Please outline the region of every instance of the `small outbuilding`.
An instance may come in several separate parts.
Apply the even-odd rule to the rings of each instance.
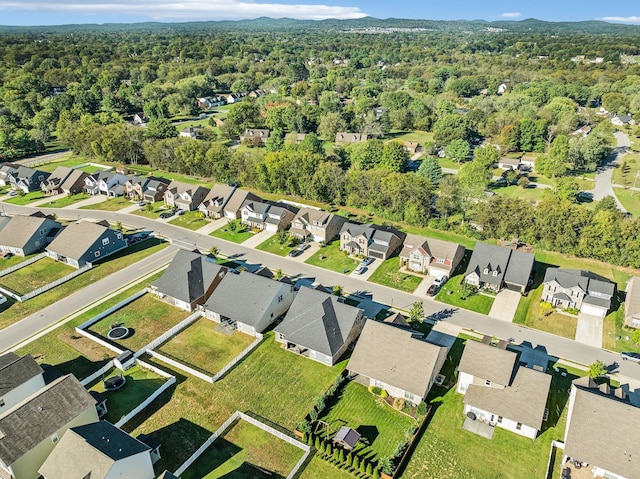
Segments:
[[[359,440],[361,436],[357,431],[349,427],[343,426],[338,431],[334,437],[332,441],[334,445],[338,445],[348,451],[353,450]]]

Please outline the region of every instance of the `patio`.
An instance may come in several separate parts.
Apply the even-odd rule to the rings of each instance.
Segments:
[[[593,479],[592,467],[590,465],[584,466],[578,464],[578,467],[573,461],[572,463],[571,458],[567,458],[567,461],[561,466],[560,471],[560,477],[564,479]],[[563,471],[566,474],[562,475]]]

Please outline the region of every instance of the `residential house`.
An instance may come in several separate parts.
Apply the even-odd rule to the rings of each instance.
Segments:
[[[85,185],[85,181],[89,174],[79,169],[73,169],[69,175],[60,185],[59,190],[63,193],[67,195],[74,195],[82,192]]]
[[[27,193],[41,189],[41,185],[51,174],[51,173],[23,166],[18,166],[17,171],[14,176],[9,176],[9,181],[13,190],[21,189],[25,194]]]
[[[610,308],[612,299],[615,292],[615,284],[604,278],[589,271],[567,269],[561,268],[548,268],[545,273],[542,300],[550,303],[558,309],[574,308],[583,313],[604,318]]]
[[[141,125],[146,123],[150,120],[149,119],[143,112],[136,112],[138,113],[134,114],[133,119],[132,121],[134,125]]]
[[[10,178],[15,176],[17,174],[19,165],[10,163],[5,163],[0,166],[0,186],[6,186],[11,184]]]
[[[198,305],[202,305],[206,302],[227,273],[227,268],[217,265],[214,259],[191,251],[179,250],[174,257],[162,276],[150,285],[151,293],[170,304],[187,311],[194,311]]]
[[[498,168],[505,170],[515,170],[519,169],[521,163],[520,159],[511,158],[505,157],[501,157],[498,161]]]
[[[209,192],[209,189],[202,186],[194,185],[173,180],[168,186],[164,194],[164,201],[167,206],[187,211],[191,211],[197,209]]]
[[[339,146],[343,146],[355,143],[366,141],[370,138],[365,134],[356,133],[342,132],[337,132],[335,139],[335,144]]]
[[[534,260],[533,254],[484,243],[477,242],[469,262],[464,278],[466,282],[479,288],[484,288],[499,292],[504,288],[525,294],[533,268]]]
[[[457,391],[465,395],[463,400],[465,416],[471,413],[475,420],[483,421],[493,426],[497,426],[534,440],[542,427],[545,416],[546,405],[552,377],[544,372],[516,365],[517,353],[468,339],[458,368],[458,380]]]
[[[242,222],[246,224],[251,228],[269,231],[279,231],[285,229],[290,225],[298,210],[290,205],[283,203],[252,201],[246,201],[241,209],[241,214]]]
[[[625,318],[624,322],[625,326],[636,328],[640,328],[640,277],[632,277],[627,284],[625,300]]]
[[[165,178],[150,176],[152,177],[147,177],[148,181],[142,185],[142,195],[141,199],[148,202],[152,203],[162,201],[165,193],[171,181]]]
[[[125,183],[125,194],[130,200],[135,201],[142,199],[144,186],[147,183],[148,179],[147,177],[135,176],[130,176]]]
[[[322,242],[326,244],[330,242],[338,236],[343,226],[347,221],[347,219],[338,215],[321,210],[306,207],[302,207],[298,212],[292,221],[291,225],[290,234],[306,241]]]
[[[68,225],[63,231],[59,233],[46,249],[47,255],[56,260],[67,264],[75,268],[80,268],[86,265],[103,259],[127,247],[127,243],[123,236],[122,232],[112,228],[105,222],[96,223],[86,220]]]
[[[521,164],[521,169],[523,168],[522,167],[526,167],[530,169],[535,169],[536,157],[527,155],[525,155],[520,160]]]
[[[384,389],[391,397],[403,399],[415,405],[423,401],[429,392],[447,357],[447,348],[438,346],[419,339],[410,331],[367,319],[347,366],[350,375],[363,384]]]
[[[580,128],[576,130],[571,134],[574,136],[580,136],[584,138],[591,132],[592,128],[590,125],[585,125]]]
[[[391,228],[374,225],[360,225],[353,223],[347,222],[343,224],[340,233],[340,250],[345,251],[352,255],[369,256],[380,259],[385,260],[398,250],[402,245],[405,234]]]
[[[299,133],[291,132],[286,134],[285,135],[284,139],[285,143],[301,144],[300,143],[305,139],[307,135],[304,133]]]
[[[245,91],[240,93],[232,93],[226,97],[226,102],[227,104],[231,104],[241,102],[246,95]]]
[[[125,173],[114,172],[109,176],[105,175],[98,180],[98,186],[100,193],[108,196],[109,197],[114,197],[123,196],[126,191],[125,183],[129,180],[129,176]]]
[[[503,83],[499,85],[497,92],[498,95],[502,95],[506,93],[508,89],[506,83]]]
[[[68,375],[59,378],[25,399],[0,415],[0,476],[9,479],[33,479],[40,476],[38,471],[58,442],[70,428],[96,422],[98,418],[94,399],[73,375]]]
[[[201,109],[208,110],[214,107],[219,106],[226,104],[226,100],[224,96],[218,95],[219,96],[207,97],[202,97],[197,99],[197,106]]]
[[[51,174],[51,175],[42,182],[40,186],[43,192],[48,195],[54,195],[58,194],[62,192],[61,188],[62,184],[69,176],[73,171],[71,168],[63,166],[58,166]]]
[[[294,298],[294,290],[293,286],[242,270],[239,274],[229,274],[224,277],[204,305],[205,316],[217,322],[225,322],[233,326],[239,331],[253,336],[264,331],[269,326],[284,315],[291,305]]]
[[[97,195],[101,193],[100,188],[100,184],[101,180],[110,181],[110,179],[115,173],[111,171],[98,171],[86,177],[85,180],[84,191],[91,195]]]
[[[198,210],[203,213],[206,217],[218,219],[224,215],[224,208],[227,204],[236,190],[235,187],[223,184],[215,184],[198,207]]]
[[[241,143],[245,142],[249,142],[253,144],[266,143],[267,140],[270,134],[270,130],[266,129],[245,129],[245,131],[241,134],[239,138]]]
[[[21,357],[11,351],[0,356],[0,416],[20,402],[34,394],[45,386],[42,368],[38,364],[31,355],[26,355]]]
[[[280,342],[287,351],[299,354],[332,367],[357,338],[364,325],[365,320],[362,310],[344,303],[337,296],[307,287],[302,287],[298,292],[284,320],[275,327],[275,333],[276,341]]]
[[[231,219],[236,219],[241,218],[241,209],[247,201],[253,201],[260,202],[263,200],[256,195],[248,191],[235,188],[231,196],[222,208],[222,216]]]
[[[194,127],[185,127],[180,131],[179,136],[193,139],[197,139],[199,137],[200,133],[200,128]]]
[[[635,125],[635,121],[632,117],[631,115],[615,115],[615,116],[611,118],[611,123],[614,125],[618,126]]]
[[[563,463],[570,460],[585,464],[590,476],[596,478],[629,479],[640,479],[640,469],[638,462],[640,455],[640,409],[630,403],[621,388],[612,392],[608,386],[604,385],[599,388],[591,381],[585,381],[581,378],[573,382],[570,392],[564,442]]]
[[[414,141],[403,141],[402,144],[404,148],[404,149],[408,154],[412,155],[418,152],[419,146],[420,146],[418,142]]]
[[[375,116],[376,120],[380,120],[388,111],[388,109],[386,108],[381,107],[377,107],[373,109],[373,112]]]
[[[26,256],[44,249],[54,238],[60,231],[62,227],[60,223],[46,217],[34,216],[15,215],[0,231],[0,251],[4,253],[10,253],[20,256]]]
[[[149,446],[106,421],[101,421],[70,428],[59,441],[49,456],[38,471],[44,479],[61,479],[78,478],[101,479],[154,479],[155,476]]]
[[[465,255],[465,248],[460,245],[451,242],[424,237],[412,234],[408,234],[405,238],[403,248],[399,255],[401,264],[405,266],[410,270],[437,277],[450,276]]]
[[[269,92],[267,90],[263,89],[258,89],[251,91],[248,95],[249,97],[254,98],[258,98],[262,96],[267,95]]]

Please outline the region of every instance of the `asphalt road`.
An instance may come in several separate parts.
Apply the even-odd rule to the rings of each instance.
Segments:
[[[593,200],[600,200],[606,196],[611,196],[615,198],[619,209],[624,212],[627,212],[615,195],[612,185],[612,174],[614,169],[623,156],[627,153],[630,143],[629,137],[624,132],[616,131],[614,135],[617,141],[617,145],[613,152],[603,162],[601,166],[597,168],[595,176],[595,185],[594,189],[588,192],[592,195]]]
[[[174,245],[189,249],[196,248],[205,252],[215,245],[224,255],[237,257],[249,263],[263,265],[302,278],[309,278],[326,286],[341,285],[349,294],[366,295],[379,303],[406,310],[416,301],[423,301],[426,316],[446,310],[450,306],[427,299],[424,291],[418,291],[414,294],[405,293],[383,286],[300,262],[287,257],[282,257],[204,235],[175,226],[138,216],[114,212],[36,208],[21,207],[5,204],[6,214],[27,213],[38,210],[70,219],[85,218],[104,219],[143,229],[155,231],[159,235],[172,239]],[[608,365],[620,363],[618,370],[621,382],[629,382],[632,389],[640,388],[640,364],[621,361],[619,354],[593,347],[565,338],[515,324],[502,321],[469,311],[457,309],[446,321],[461,327],[505,339],[511,339],[516,343],[528,342],[534,347],[542,345],[550,355],[583,364],[592,364],[597,358]],[[96,284],[95,294],[102,296],[107,293],[102,288],[114,287],[118,280],[109,277]],[[20,337],[20,333],[13,333],[10,340],[0,339],[0,351],[6,343],[15,343],[28,336]],[[75,304],[67,304],[65,313],[70,314],[79,307]],[[82,296],[87,295],[87,289],[75,294]],[[20,330],[23,321],[14,325],[16,330]],[[3,330],[0,336],[4,337],[7,330]]]

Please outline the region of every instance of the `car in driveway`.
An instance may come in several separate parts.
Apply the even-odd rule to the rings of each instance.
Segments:
[[[630,352],[621,352],[620,355],[623,361],[624,360],[628,360],[633,361],[637,363],[640,363],[640,353]]]
[[[301,250],[299,251],[304,251],[310,248],[311,246],[310,244],[305,242],[298,245],[296,249]]]
[[[361,261],[361,265],[366,266],[372,264],[375,258],[371,257],[366,257]]]
[[[427,290],[427,296],[435,296],[437,293],[439,289],[439,286],[434,283],[435,284],[431,284]]]
[[[296,248],[297,249],[292,249],[288,254],[289,257],[295,257],[300,256],[303,252],[303,251]]]
[[[443,285],[445,284],[448,279],[448,277],[447,275],[446,275],[435,278],[433,284],[436,285],[438,289],[439,288]]]
[[[361,263],[355,268],[354,273],[359,275],[364,273],[367,269],[366,265],[364,265]]]
[[[170,211],[168,211],[161,213],[159,217],[162,219],[166,219],[171,217],[176,213],[172,210]]]

